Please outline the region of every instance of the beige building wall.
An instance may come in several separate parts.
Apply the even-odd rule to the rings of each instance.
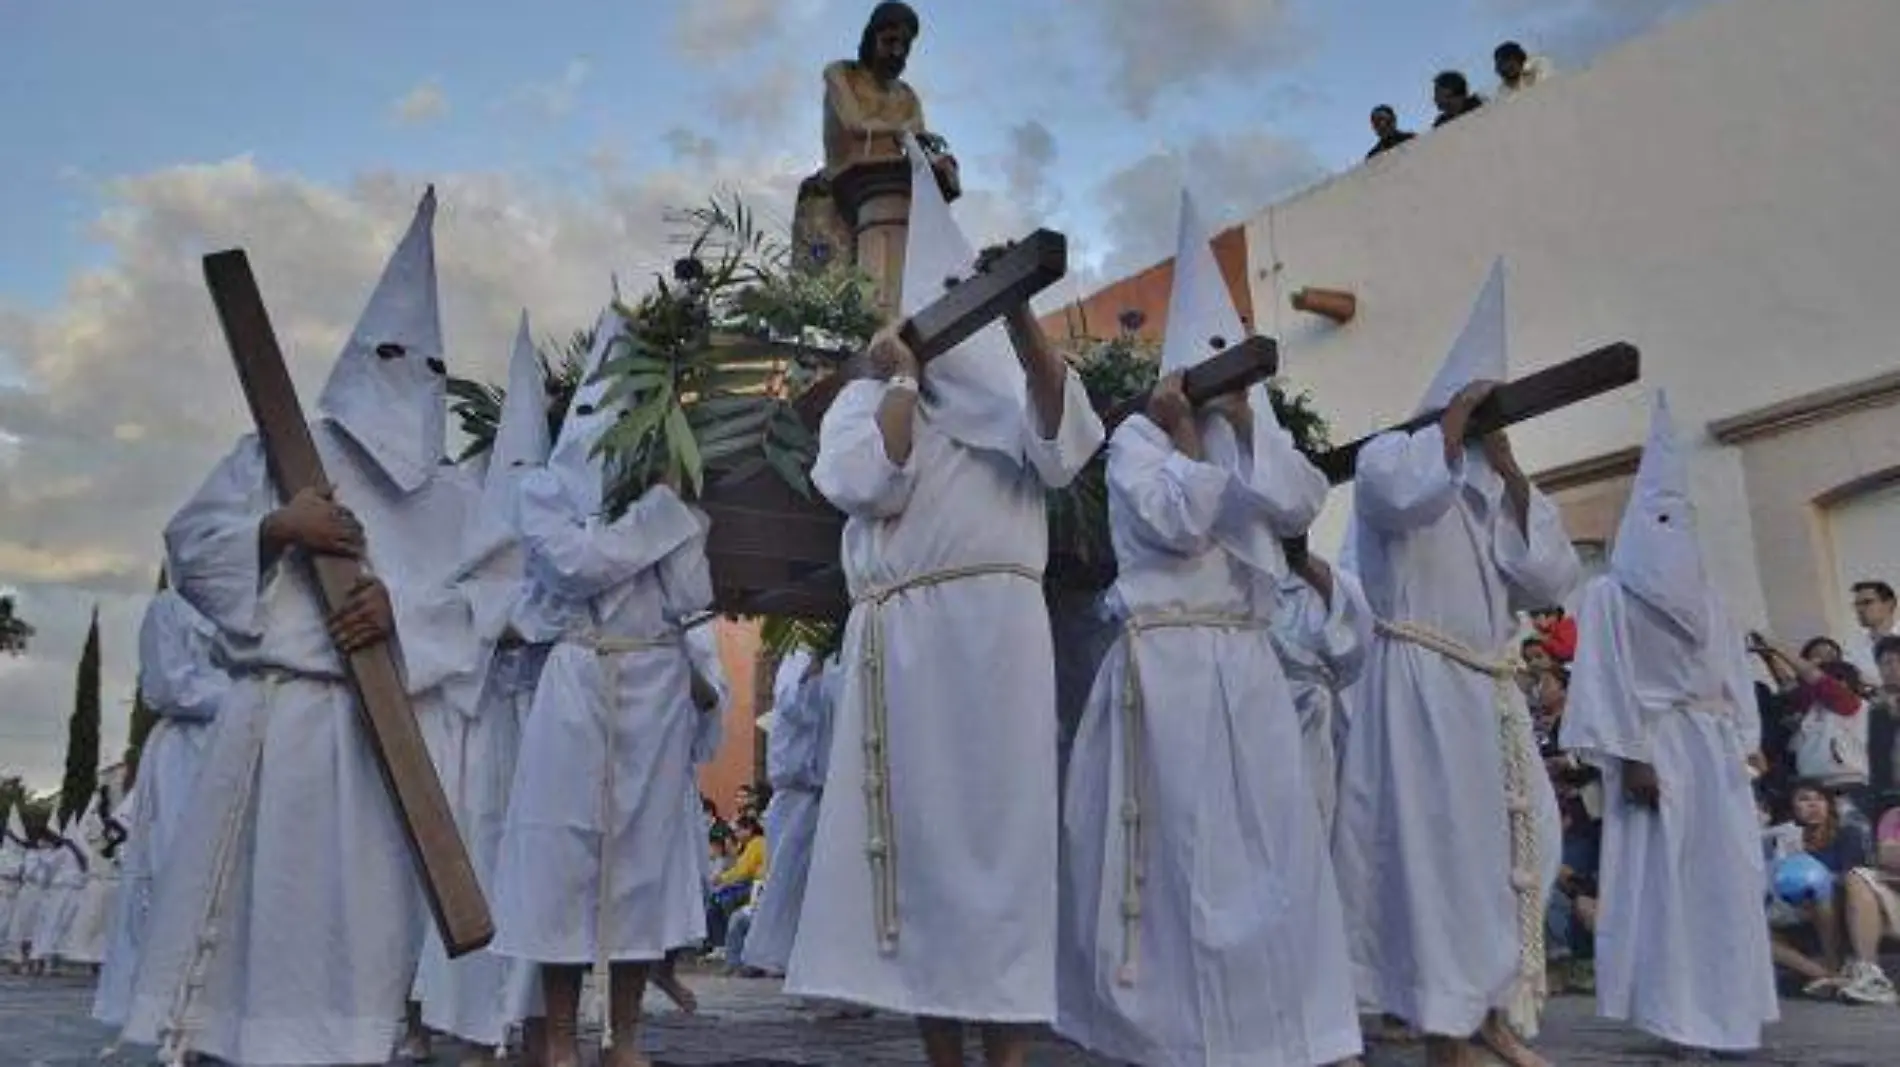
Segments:
[[[1256,324],[1281,340],[1287,377],[1312,393],[1341,441],[1409,416],[1461,322],[1494,256],[1506,258],[1513,377],[1619,339],[1643,349],[1645,386],[1666,388],[1687,443],[1707,566],[1739,618],[1794,636],[1843,628],[1842,569],[1900,577],[1900,495],[1871,496],[1900,470],[1893,387],[1881,378],[1900,367],[1900,139],[1883,135],[1900,109],[1900,1],[1727,0],[1509,101],[1485,109],[1264,211],[1246,224]],[[1580,541],[1608,540],[1647,420],[1647,388],[1631,388],[1529,424],[1513,435],[1519,455],[1557,494]],[[1290,309],[1290,294],[1307,285],[1354,292],[1359,314],[1343,327]],[[1315,545],[1337,545],[1351,495],[1339,492],[1315,532]],[[1809,397],[1799,418],[1785,418],[1784,406]]]

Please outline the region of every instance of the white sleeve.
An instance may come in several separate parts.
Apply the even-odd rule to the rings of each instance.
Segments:
[[[916,447],[904,466],[893,464],[887,455],[876,415],[887,389],[883,383],[859,379],[845,386],[836,397],[821,422],[818,454],[810,475],[814,486],[831,503],[849,516],[879,519],[891,518],[903,512],[916,481]]]

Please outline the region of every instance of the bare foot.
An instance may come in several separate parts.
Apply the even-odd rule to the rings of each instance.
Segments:
[[[1426,1039],[1426,1060],[1428,1067],[1483,1067],[1478,1050],[1470,1041],[1429,1035]]]
[[[1477,1042],[1486,1050],[1510,1067],[1552,1067],[1550,1062],[1537,1053],[1500,1018],[1495,1014],[1487,1018],[1476,1037]]]
[[[578,1039],[571,1037],[564,1039],[557,1039],[550,1035],[544,1046],[542,1063],[547,1067],[581,1067],[582,1063]]]
[[[430,1040],[426,1034],[410,1034],[403,1042],[398,1053],[398,1060],[409,1063],[427,1063],[433,1061],[434,1056]]]
[[[613,1048],[604,1052],[602,1059],[602,1067],[652,1067],[651,1062],[637,1047],[627,1044],[616,1043]]]
[[[697,1013],[699,1005],[696,994],[679,978],[674,967],[668,965],[655,970],[652,976],[652,983],[684,1013],[691,1015]]]

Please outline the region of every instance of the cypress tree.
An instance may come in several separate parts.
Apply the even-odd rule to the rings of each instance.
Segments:
[[[83,814],[96,792],[100,753],[100,641],[97,609],[95,605],[88,635],[77,670],[74,709],[70,719],[65,771],[59,802],[58,816],[61,826]]]

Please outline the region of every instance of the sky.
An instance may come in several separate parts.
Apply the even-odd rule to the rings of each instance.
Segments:
[[[196,261],[209,250],[247,247],[303,396],[312,397],[423,188],[433,181],[442,204],[436,231],[449,359],[455,372],[499,379],[521,307],[548,338],[590,323],[616,276],[631,289],[671,258],[668,211],[732,191],[782,225],[799,179],[818,165],[822,66],[852,53],[871,0],[441,0],[245,3],[240,0],[7,0],[0,9],[0,462],[0,582],[39,631],[28,656],[0,659],[0,771],[46,789],[58,784],[76,663],[92,608],[100,609],[105,670],[103,752],[121,750],[135,674],[137,624],[157,574],[162,526],[246,424]],[[925,26],[906,76],[961,162],[967,192],[956,211],[980,241],[1050,226],[1070,234],[1073,271],[1056,294],[1069,299],[1169,254],[1178,191],[1186,182],[1209,214],[1232,222],[1363,158],[1371,105],[1393,103],[1409,129],[1430,126],[1429,77],[1440,68],[1461,68],[1488,95],[1492,47],[1512,37],[1571,71],[1647,28],[1712,0],[914,0]]]

